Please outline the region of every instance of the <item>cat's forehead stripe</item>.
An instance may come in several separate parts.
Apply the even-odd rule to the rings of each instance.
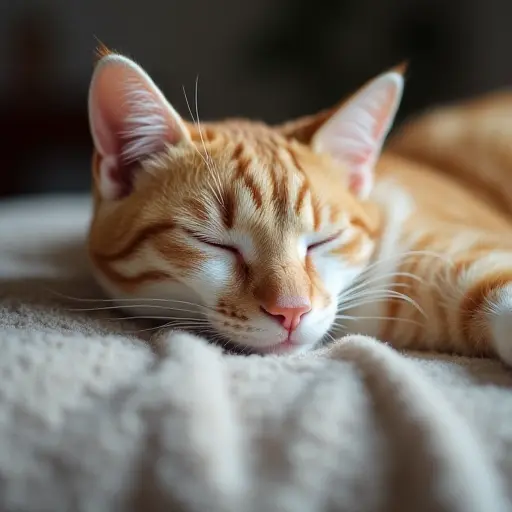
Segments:
[[[207,124],[204,129],[210,145],[204,148],[220,172],[219,176],[221,181],[220,199],[213,199],[214,210],[209,211],[210,218],[214,216],[228,230],[245,225],[251,225],[254,216],[279,226],[320,232],[330,225],[339,224],[342,213],[350,211],[351,216],[358,214],[353,209],[353,202],[342,193],[338,203],[331,192],[332,188],[328,171],[329,160],[312,152],[293,139],[288,139],[273,129],[265,125],[241,120],[229,120],[222,123]],[[197,147],[200,151],[204,141],[195,136]]]
[[[249,191],[256,207],[256,209],[260,209],[263,204],[263,199],[262,194],[258,186],[250,174],[246,173],[243,177],[244,184]]]
[[[244,145],[240,141],[235,148],[232,157],[233,161],[235,161],[237,168],[235,179],[243,177],[246,173],[251,163],[251,159],[244,151]]]
[[[235,224],[237,208],[254,208],[255,212],[265,207],[282,220],[299,215],[308,194],[311,190],[310,183],[301,163],[297,149],[287,140],[263,126],[256,125],[246,126],[243,122],[225,125],[217,129],[216,141],[233,147],[230,155],[234,174],[227,179],[225,205],[219,205],[219,214],[228,230]],[[248,191],[253,203],[252,207],[248,204],[241,205],[232,188],[240,185]],[[310,192],[311,207],[316,228],[320,225],[321,216],[319,203]],[[213,129],[209,130],[209,138],[213,136]]]
[[[240,180],[250,192],[257,209],[261,208],[263,204],[263,198],[262,193],[249,170],[249,166],[251,165],[251,160],[248,156],[244,154],[244,147],[242,143],[238,143],[234,150],[232,157],[236,164],[236,171],[234,181]]]
[[[320,229],[322,221],[322,211],[320,201],[314,193],[310,189],[309,199],[310,197],[310,207],[312,215],[313,229],[314,231],[318,231]]]
[[[305,200],[306,194],[308,193],[309,189],[309,182],[306,180],[304,180],[299,190],[295,206],[295,212],[298,216],[301,212],[303,204]]]
[[[222,204],[220,205],[221,215],[222,220],[224,225],[227,229],[232,229],[234,225],[235,221],[236,203],[236,199],[232,191],[227,191],[223,196]]]

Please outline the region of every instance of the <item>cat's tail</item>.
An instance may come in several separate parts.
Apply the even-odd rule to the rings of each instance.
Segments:
[[[389,142],[388,150],[413,160],[428,164],[457,179],[464,182],[480,195],[491,201],[506,213],[512,216],[512,91],[491,94],[479,99],[434,109],[405,124]]]

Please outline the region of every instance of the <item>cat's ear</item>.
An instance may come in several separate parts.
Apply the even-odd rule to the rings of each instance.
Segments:
[[[383,143],[394,119],[402,95],[404,80],[403,76],[407,68],[407,63],[405,62],[381,75],[367,84],[357,92],[334,108],[325,110],[315,115],[300,118],[275,127],[283,136],[311,146],[317,151],[329,153],[333,157],[348,166],[349,174],[349,185],[352,191],[361,198],[366,197],[371,189],[373,181],[373,168],[382,148]]]
[[[337,160],[348,166],[349,176],[349,188],[357,197],[366,198],[371,190],[373,183],[374,166],[379,156],[385,139],[392,125],[401,99],[404,82],[403,75],[396,71],[390,71],[381,75],[365,86],[340,107],[314,134],[311,141],[311,145],[315,151],[327,153]]]
[[[137,163],[163,150],[167,147],[189,140],[190,136],[183,121],[145,71],[130,59],[117,54],[106,53],[96,64],[89,90],[89,115],[90,129],[96,151],[99,155],[99,168],[97,184],[101,195],[107,199],[116,199],[130,192],[133,182],[133,173]]]

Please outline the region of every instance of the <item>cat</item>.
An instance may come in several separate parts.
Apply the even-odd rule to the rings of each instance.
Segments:
[[[395,117],[404,87],[403,66],[381,73],[340,104],[317,114],[274,126],[241,118],[201,124],[183,120],[141,66],[120,54],[104,51],[96,65],[89,90],[89,119],[94,148],[92,168],[94,211],[87,242],[94,275],[108,295],[137,315],[168,320],[169,327],[201,331],[215,341],[228,342],[263,355],[301,352],[345,333],[368,334],[399,348],[452,352],[464,355],[497,356],[512,365],[512,258],[512,222],[508,211],[485,196],[486,159],[478,166],[478,137],[463,139],[468,130],[478,133],[478,119],[466,120],[464,107],[436,111],[408,125],[382,150]],[[453,152],[474,156],[455,172]],[[481,126],[488,129],[494,103],[479,110],[491,112]],[[507,187],[496,164],[496,187]],[[460,179],[467,167],[471,181]]]

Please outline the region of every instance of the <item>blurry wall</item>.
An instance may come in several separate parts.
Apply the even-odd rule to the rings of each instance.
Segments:
[[[410,60],[409,77],[400,119],[433,103],[453,100],[512,85],[512,61],[505,50],[512,47],[512,32],[508,27],[512,14],[511,0],[314,0],[259,0],[251,2],[228,0],[3,0],[0,4],[0,135],[6,156],[1,166],[0,195],[88,190],[90,143],[87,122],[86,100],[96,36],[105,44],[134,58],[146,68],[181,113],[187,113],[182,86],[193,99],[195,79],[199,75],[199,112],[202,120],[240,114],[275,122],[331,105],[372,76],[406,58]]]

